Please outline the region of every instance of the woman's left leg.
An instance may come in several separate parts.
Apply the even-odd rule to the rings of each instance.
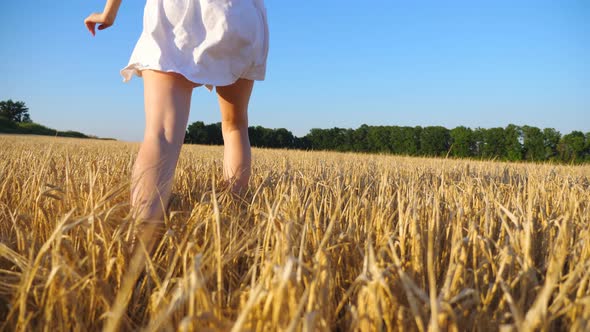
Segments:
[[[231,185],[231,190],[236,193],[243,193],[247,188],[249,179],[251,175],[251,149],[248,134],[248,106],[254,83],[252,80],[240,79],[228,86],[218,86],[216,89],[221,112],[222,124],[222,132],[224,143],[224,177]]]
[[[189,115],[192,92],[194,84],[179,74],[148,70],[142,72],[144,84],[145,124],[144,139],[142,143],[133,169],[131,195],[131,202],[137,218],[143,221],[162,222],[171,192],[173,179],[179,155],[184,139]]]

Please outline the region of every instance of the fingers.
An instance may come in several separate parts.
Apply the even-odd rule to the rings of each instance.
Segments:
[[[94,13],[90,15],[84,20],[84,22],[89,32],[94,36],[96,35],[96,25],[99,24],[98,29],[99,30],[103,30],[113,25],[113,23],[109,20],[105,18],[103,14],[99,13]]]
[[[87,28],[90,33],[94,36],[95,36],[95,26],[96,24],[92,22],[85,22]]]
[[[98,30],[103,30],[111,26],[111,24],[104,23],[98,26]]]
[[[84,20],[84,22],[89,32],[94,36],[95,36],[95,28],[97,23],[101,23],[101,21],[99,15],[100,14],[94,13],[90,15]]]

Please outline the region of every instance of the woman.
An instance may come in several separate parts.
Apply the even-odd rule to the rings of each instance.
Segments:
[[[144,79],[145,128],[144,137],[134,167],[132,176],[131,201],[139,219],[145,222],[162,223],[171,192],[173,177],[186,130],[193,88],[205,85],[210,91],[215,87],[218,97],[221,113],[224,144],[224,176],[233,192],[240,193],[246,189],[251,172],[251,154],[248,133],[248,106],[254,80],[264,80],[268,50],[268,28],[263,0],[147,0],[144,10],[143,31],[133,51],[128,65],[120,71],[126,83],[134,74]],[[114,25],[121,0],[107,0],[103,13],[90,14],[84,21],[87,27],[94,37],[97,24],[100,31]]]

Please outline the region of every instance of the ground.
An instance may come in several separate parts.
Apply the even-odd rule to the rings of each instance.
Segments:
[[[142,327],[148,330],[423,330],[584,330],[590,322],[590,166],[563,166],[547,164],[521,164],[484,161],[418,158],[382,155],[254,149],[250,191],[240,198],[220,189],[222,147],[183,146],[164,236],[152,254],[134,268],[129,248],[136,224],[129,214],[129,176],[138,144],[107,141],[0,135],[0,322],[2,330],[135,330]]]

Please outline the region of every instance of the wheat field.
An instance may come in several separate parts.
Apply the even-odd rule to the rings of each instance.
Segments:
[[[183,146],[164,235],[153,253],[137,265],[138,279],[130,278],[134,261],[128,250],[136,227],[128,203],[130,171],[139,145],[121,142],[25,136],[0,136],[0,330],[88,331],[103,330],[190,331],[481,331],[586,330],[590,325],[590,167],[541,164],[515,164],[487,161],[416,158],[395,156],[255,149],[250,191],[239,199],[220,189],[222,147]]]

